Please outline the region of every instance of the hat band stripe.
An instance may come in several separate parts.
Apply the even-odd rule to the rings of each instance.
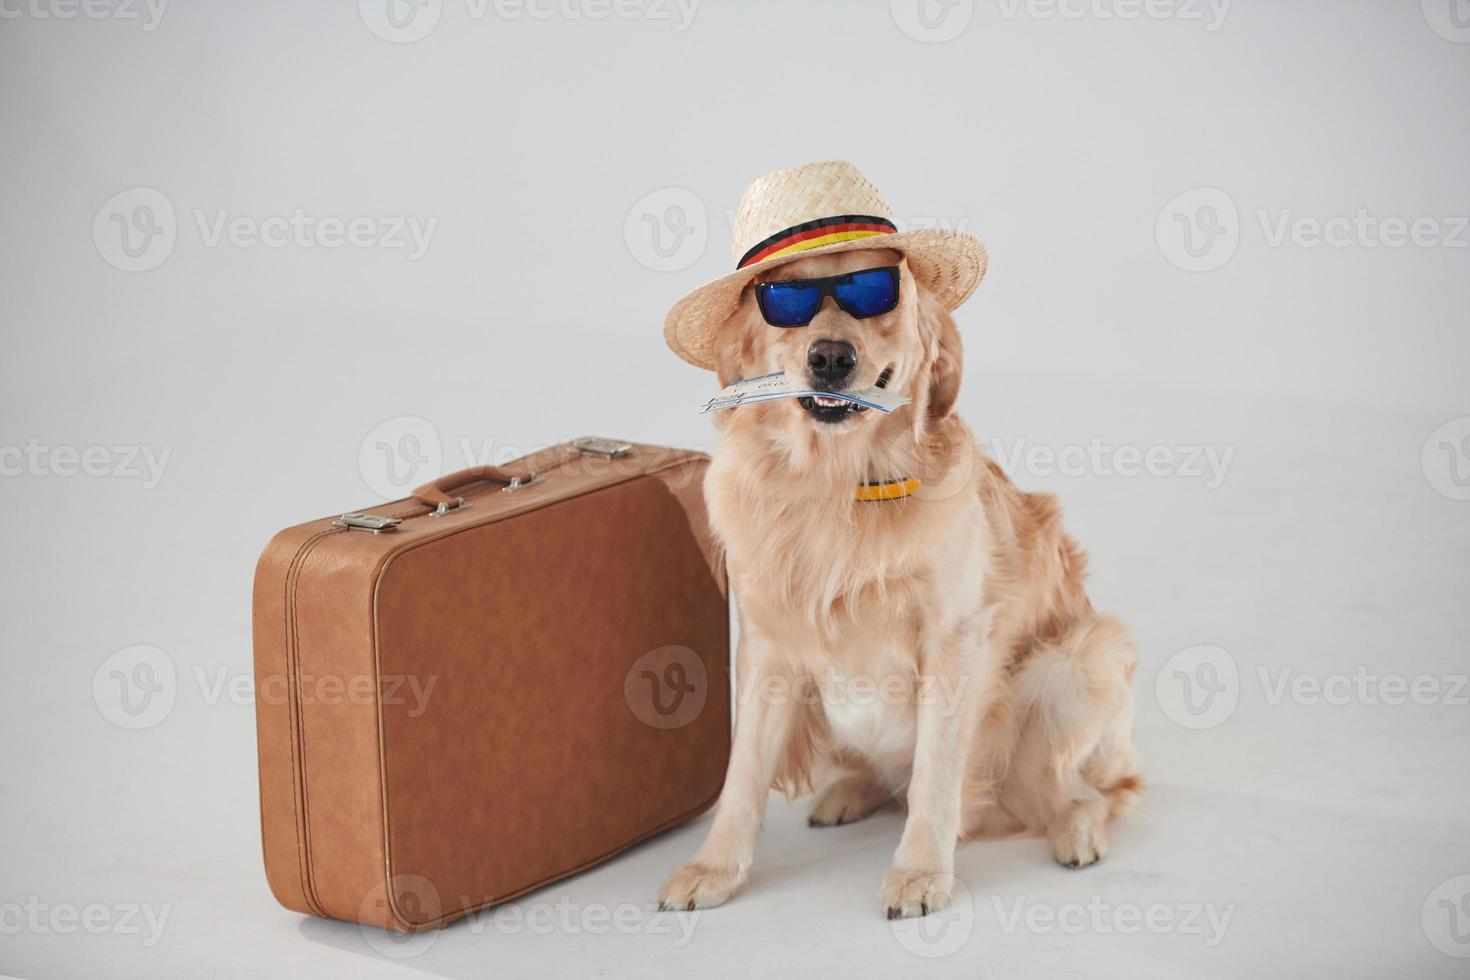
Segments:
[[[835,242],[895,233],[896,225],[888,219],[866,215],[841,215],[807,222],[786,229],[761,241],[746,252],[737,265],[737,269],[774,257],[817,247]]]
[[[868,238],[891,233],[868,230],[830,234],[804,240],[783,248],[763,254],[756,261],[798,253],[836,243],[858,239]]]

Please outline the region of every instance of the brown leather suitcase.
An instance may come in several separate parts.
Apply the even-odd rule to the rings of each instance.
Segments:
[[[290,528],[274,537],[259,560],[254,586],[254,639],[263,844],[268,883],[279,902],[296,911],[410,932],[439,926],[586,868],[707,808],[720,791],[731,737],[726,573],[708,531],[700,484],[709,459],[700,453],[587,438],[551,448],[499,468],[479,467],[444,477],[399,501]]]

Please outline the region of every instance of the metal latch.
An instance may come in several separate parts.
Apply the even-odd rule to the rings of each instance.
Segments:
[[[444,502],[440,502],[437,506],[435,510],[430,512],[429,516],[434,517],[441,517],[469,507],[472,505],[462,497],[455,497],[456,503],[452,506]]]
[[[592,455],[610,459],[622,457],[628,455],[632,452],[632,444],[612,439],[596,437],[582,437],[572,441],[572,449],[587,455]]]
[[[545,478],[539,474],[529,474],[526,476],[512,476],[509,483],[501,488],[501,492],[515,492],[528,486],[536,484],[542,481]]]
[[[361,530],[376,534],[386,531],[393,531],[402,521],[398,518],[359,512],[343,513],[339,519],[332,522],[336,526],[343,527],[349,530]]]

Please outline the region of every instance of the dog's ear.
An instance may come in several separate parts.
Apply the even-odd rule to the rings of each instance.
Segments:
[[[927,385],[922,377],[918,383],[914,407],[915,415],[915,437],[921,439],[928,424],[948,417],[953,412],[959,391],[962,373],[962,342],[954,319],[925,289],[917,290],[918,302],[918,329],[923,349],[922,374],[927,375]]]

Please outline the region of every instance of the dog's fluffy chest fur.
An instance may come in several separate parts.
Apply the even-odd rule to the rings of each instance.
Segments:
[[[851,639],[905,633],[902,645],[911,645],[918,626],[944,627],[934,619],[959,614],[951,597],[968,610],[980,597],[985,520],[971,467],[956,481],[924,486],[914,497],[874,502],[854,500],[855,490],[872,465],[816,465],[804,472],[772,460],[769,453],[736,444],[721,446],[706,477],[705,490],[713,524],[727,552],[737,594],[747,615],[785,625],[795,621],[824,646],[850,648]],[[889,477],[907,476],[913,463],[876,464]]]
[[[919,686],[910,663],[873,643],[862,643],[854,636],[851,645],[839,653],[821,657],[829,663],[814,676],[832,745],[852,749],[870,761],[883,776],[887,784],[896,789],[908,782],[914,750]]]
[[[773,579],[759,586],[746,579],[746,588],[739,591],[748,628],[765,630],[789,663],[792,676],[804,679],[796,689],[819,704],[832,747],[853,750],[868,760],[892,788],[902,787],[909,778],[914,749],[918,700],[934,685],[918,681],[918,656],[922,627],[922,606],[913,584],[899,579],[870,582],[852,593],[839,594],[830,604],[809,604],[808,610],[824,609],[825,615],[795,614],[770,587]]]
[[[833,747],[852,749],[870,761],[892,787],[906,784],[912,764],[918,706],[922,700],[952,701],[962,695],[932,678],[919,681],[925,640],[948,632],[957,620],[975,615],[983,600],[985,521],[980,497],[964,479],[951,492],[879,502],[855,501],[853,496],[858,480],[843,474],[830,479],[789,476],[767,470],[754,477],[748,468],[760,455],[718,453],[705,486],[713,520],[725,546],[744,629],[761,633],[792,676],[813,682]]]

